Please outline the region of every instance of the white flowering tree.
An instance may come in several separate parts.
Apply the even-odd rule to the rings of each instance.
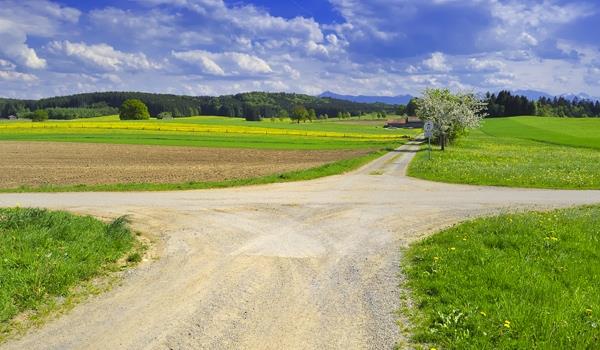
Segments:
[[[434,124],[434,135],[439,141],[443,151],[448,140],[452,140],[464,133],[468,129],[478,127],[481,121],[485,116],[486,103],[478,98],[472,93],[461,93],[453,94],[447,89],[425,89],[423,96],[416,101],[416,114],[422,121],[431,120]]]

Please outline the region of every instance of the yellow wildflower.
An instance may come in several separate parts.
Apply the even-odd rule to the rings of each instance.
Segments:
[[[480,311],[480,314],[485,317],[486,316],[488,315],[483,311]]]

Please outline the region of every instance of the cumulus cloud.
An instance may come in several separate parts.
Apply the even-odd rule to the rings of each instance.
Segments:
[[[446,58],[444,54],[440,52],[431,53],[431,57],[423,61],[423,65],[430,70],[441,72],[447,72],[451,70],[451,68],[447,62]]]
[[[118,35],[126,31],[128,32],[127,40],[135,39],[144,40],[144,44],[148,45],[148,40],[167,39],[171,40],[179,34],[174,26],[177,16],[161,12],[157,10],[146,11],[142,13],[137,13],[131,10],[125,10],[113,7],[92,10],[89,14],[89,18],[93,25],[105,32],[109,31]]]
[[[202,50],[194,50],[190,51],[172,51],[173,57],[201,68],[201,73],[220,76],[234,76],[255,75],[268,74],[273,72],[269,64],[262,59],[258,57],[243,53],[235,52],[230,52],[214,53]]]
[[[598,71],[600,55],[596,34],[600,29],[600,4],[587,0],[331,0],[315,5],[313,1],[302,4],[306,11],[297,11],[298,15],[277,16],[264,7],[253,5],[254,0],[235,1],[219,0],[134,0],[130,2],[111,2],[111,6],[94,5],[92,10],[69,1],[81,10],[61,5],[55,0],[0,0],[0,69],[5,89],[0,94],[54,94],[94,90],[114,89],[167,91],[173,93],[215,94],[264,89],[316,93],[326,90],[352,94],[416,94],[428,86],[445,86],[487,91],[506,87],[545,89],[552,93],[560,93],[570,89],[600,95]],[[331,11],[330,19],[319,11],[317,16],[305,17],[312,10],[327,8]],[[44,84],[28,84],[36,78]]]
[[[37,77],[31,74],[23,73],[12,71],[1,71],[0,69],[0,80],[13,81],[31,82],[37,80]]]
[[[502,71],[506,67],[505,63],[499,60],[495,59],[490,59],[470,58],[467,65],[469,69],[478,72]]]
[[[76,23],[80,15],[80,11],[73,8],[61,6],[49,1],[43,0],[28,0],[22,1],[8,0],[4,0],[0,9],[0,36],[2,40],[0,47],[0,55],[13,60],[21,66],[32,69],[42,69],[46,67],[47,63],[45,59],[40,57],[34,48],[28,46],[27,41],[29,36],[46,37],[50,37],[56,34],[61,26],[66,23]]]
[[[49,44],[49,49],[54,53],[66,55],[95,68],[107,71],[136,70],[142,70],[159,69],[161,65],[150,60],[142,53],[126,53],[115,49],[111,46],[107,44],[102,44],[88,45],[84,43],[74,43],[67,40],[65,41],[54,41]]]

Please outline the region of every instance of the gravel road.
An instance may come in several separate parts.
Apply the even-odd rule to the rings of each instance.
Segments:
[[[399,283],[398,266],[402,247],[440,228],[469,218],[510,210],[559,207],[600,202],[600,191],[563,191],[482,187],[444,184],[408,178],[403,174],[416,146],[407,145],[352,173],[304,182],[215,190],[173,192],[119,193],[0,194],[0,206],[30,206],[62,209],[109,218],[130,214],[135,228],[153,235],[158,241],[156,254],[161,258],[147,261],[126,276],[121,285],[78,306],[70,312],[21,338],[4,344],[1,349],[389,349],[403,338],[398,329]]]

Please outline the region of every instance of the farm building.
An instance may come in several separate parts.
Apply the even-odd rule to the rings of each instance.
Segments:
[[[388,128],[422,128],[423,126],[423,121],[416,117],[406,117],[404,118],[390,121],[383,127]]]
[[[17,116],[13,115],[8,115],[10,116],[2,117],[0,115],[0,119],[16,120],[17,118]]]

